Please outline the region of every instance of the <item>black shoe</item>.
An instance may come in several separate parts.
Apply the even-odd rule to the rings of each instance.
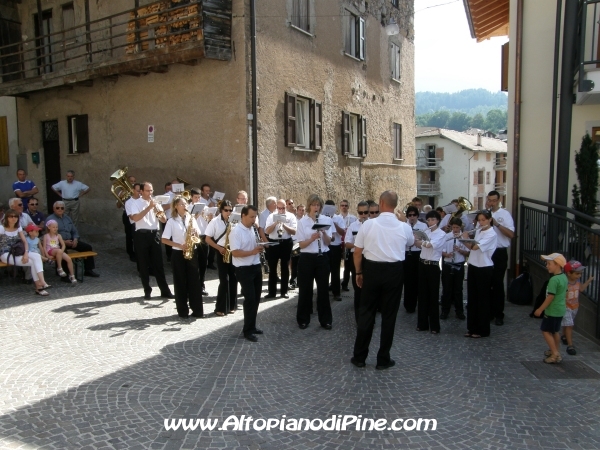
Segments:
[[[308,326],[308,324],[306,323],[301,323],[300,325],[299,323],[299,328],[302,329],[306,329]]]
[[[395,361],[390,359],[390,360],[387,364],[377,365],[376,364],[376,369],[379,370],[384,370],[392,367],[395,365]]]
[[[174,299],[175,299],[175,298],[174,294],[170,293],[166,294],[162,294],[161,292],[161,298]]]
[[[275,299],[276,297],[276,295],[268,295],[264,297],[262,298],[264,299]]]
[[[499,318],[495,320],[495,325],[498,326],[502,326],[504,324],[503,319],[499,319]]]
[[[342,301],[342,297],[338,295],[339,296],[334,295],[334,300],[338,301]]]
[[[283,294],[281,294],[281,298],[289,299],[290,298],[289,294],[285,293]]]
[[[137,258],[134,256],[130,256],[130,261],[133,262],[137,262]]]
[[[209,296],[209,293],[205,290],[207,289],[203,289],[202,292],[202,296]]]
[[[258,340],[258,338],[253,334],[247,334],[249,335],[245,335],[245,339],[246,339],[252,342],[257,342]]]
[[[144,299],[146,300],[150,300],[151,299],[151,295],[152,294],[148,293],[144,295]]]
[[[192,313],[191,316],[197,318],[206,318],[209,316],[202,313]]]
[[[297,287],[296,283],[292,282],[289,285],[289,289],[292,290],[296,289]]]
[[[88,270],[84,271],[84,273],[85,276],[94,277],[99,277],[100,275],[93,270]]]
[[[359,368],[363,368],[367,365],[363,362],[361,362],[355,359],[355,357],[352,357],[350,362],[354,365]]]
[[[207,268],[213,270],[217,270],[217,267],[213,264],[211,264],[207,266]]]
[[[328,288],[329,291],[332,291],[333,287],[332,289],[332,285],[329,285]]]
[[[341,287],[342,291],[344,291],[349,292],[349,288],[346,286],[342,285]]]
[[[461,312],[460,312],[456,314],[456,317],[460,320],[465,320],[466,318],[465,314]]]
[[[331,330],[332,329],[332,325],[330,324],[325,324],[323,325],[322,323],[321,327],[327,330]]]
[[[251,332],[254,334],[256,334],[261,335],[265,333],[261,330],[256,328]]]
[[[442,320],[447,320],[448,318],[448,313],[444,313],[446,312],[442,313],[441,313],[439,318]]]
[[[189,315],[187,316],[180,316],[178,317],[182,320],[189,320],[190,316]]]

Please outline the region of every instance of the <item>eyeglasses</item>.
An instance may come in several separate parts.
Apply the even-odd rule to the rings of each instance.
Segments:
[[[285,210],[285,207],[277,207],[278,210]]]
[[[65,208],[60,206],[56,206],[58,207],[55,207],[55,209],[60,210],[64,210]]]
[[[369,214],[379,214],[379,211],[370,211]]]
[[[17,204],[15,205],[21,207],[24,205],[21,203]]]
[[[223,209],[223,212],[231,212],[234,210],[230,209]]]
[[[36,206],[39,204],[37,203],[31,203],[31,202],[27,205],[32,206]]]
[[[362,215],[367,215],[370,213],[367,211],[357,211],[357,214]]]
[[[349,207],[349,205],[347,204],[341,204],[340,207]]]
[[[16,215],[7,215],[8,218],[18,218],[18,216]]]
[[[287,205],[290,206],[294,204],[293,200],[292,202],[288,202]]]
[[[408,216],[406,217],[417,217],[418,215],[419,214],[411,213],[406,215]]]

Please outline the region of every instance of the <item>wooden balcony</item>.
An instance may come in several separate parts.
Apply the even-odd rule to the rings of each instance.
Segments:
[[[90,84],[94,78],[121,75],[137,75],[150,72],[167,72],[169,64],[195,64],[202,58],[231,60],[231,0],[191,0],[185,4],[162,0],[56,32],[0,47],[0,96],[24,96],[32,92],[76,84]]]
[[[441,194],[441,191],[439,182],[432,182],[428,183],[417,183],[417,195],[437,196]]]
[[[496,157],[494,164],[494,170],[506,170],[507,168],[507,158],[505,157]]]
[[[506,193],[506,183],[495,183],[495,190],[501,195],[505,195]]]

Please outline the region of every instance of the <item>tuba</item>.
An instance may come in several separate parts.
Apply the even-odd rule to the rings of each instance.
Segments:
[[[454,213],[452,214],[452,218],[459,217],[461,217],[463,212],[467,211],[471,211],[473,209],[473,205],[472,204],[467,198],[463,197],[458,197],[458,204],[459,202],[458,210]]]
[[[180,195],[189,203],[190,202],[192,198],[190,190],[187,190],[187,187],[191,185],[190,183],[186,181],[179,177],[176,177],[177,181],[182,184],[184,185],[185,191],[181,192],[177,194]]]
[[[408,208],[409,207],[413,205],[413,203],[412,202],[408,202],[404,207],[402,212],[405,216]]]
[[[127,172],[128,168],[125,167],[116,171],[109,177],[112,182],[111,191],[113,195],[117,198],[117,207],[122,208],[126,201],[132,196],[133,192],[133,187],[127,178]]]

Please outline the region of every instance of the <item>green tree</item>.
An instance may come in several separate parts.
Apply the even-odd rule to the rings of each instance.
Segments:
[[[462,112],[453,112],[450,118],[447,123],[446,127],[449,129],[462,132],[468,129],[471,123],[471,119],[466,113]]]
[[[427,125],[433,127],[442,128],[446,128],[451,115],[449,111],[445,110],[440,110],[431,114]]]
[[[470,126],[474,128],[480,129],[484,129],[485,127],[485,119],[481,113],[477,113],[472,117]]]
[[[488,112],[486,116],[485,125],[485,129],[497,133],[501,129],[505,129],[507,122],[507,112],[497,109],[493,109]]]
[[[596,195],[597,197],[599,175],[598,174],[598,166],[599,152],[597,146],[593,143],[589,134],[586,134],[582,139],[580,150],[575,155],[576,174],[578,179],[579,185],[575,184],[572,191],[573,199],[573,207],[574,209],[590,216],[594,215],[597,204]],[[577,221],[587,226],[592,225],[588,221],[578,218]]]
[[[427,126],[431,116],[431,114],[424,114],[416,116],[416,125],[419,126],[423,126],[423,127]]]

